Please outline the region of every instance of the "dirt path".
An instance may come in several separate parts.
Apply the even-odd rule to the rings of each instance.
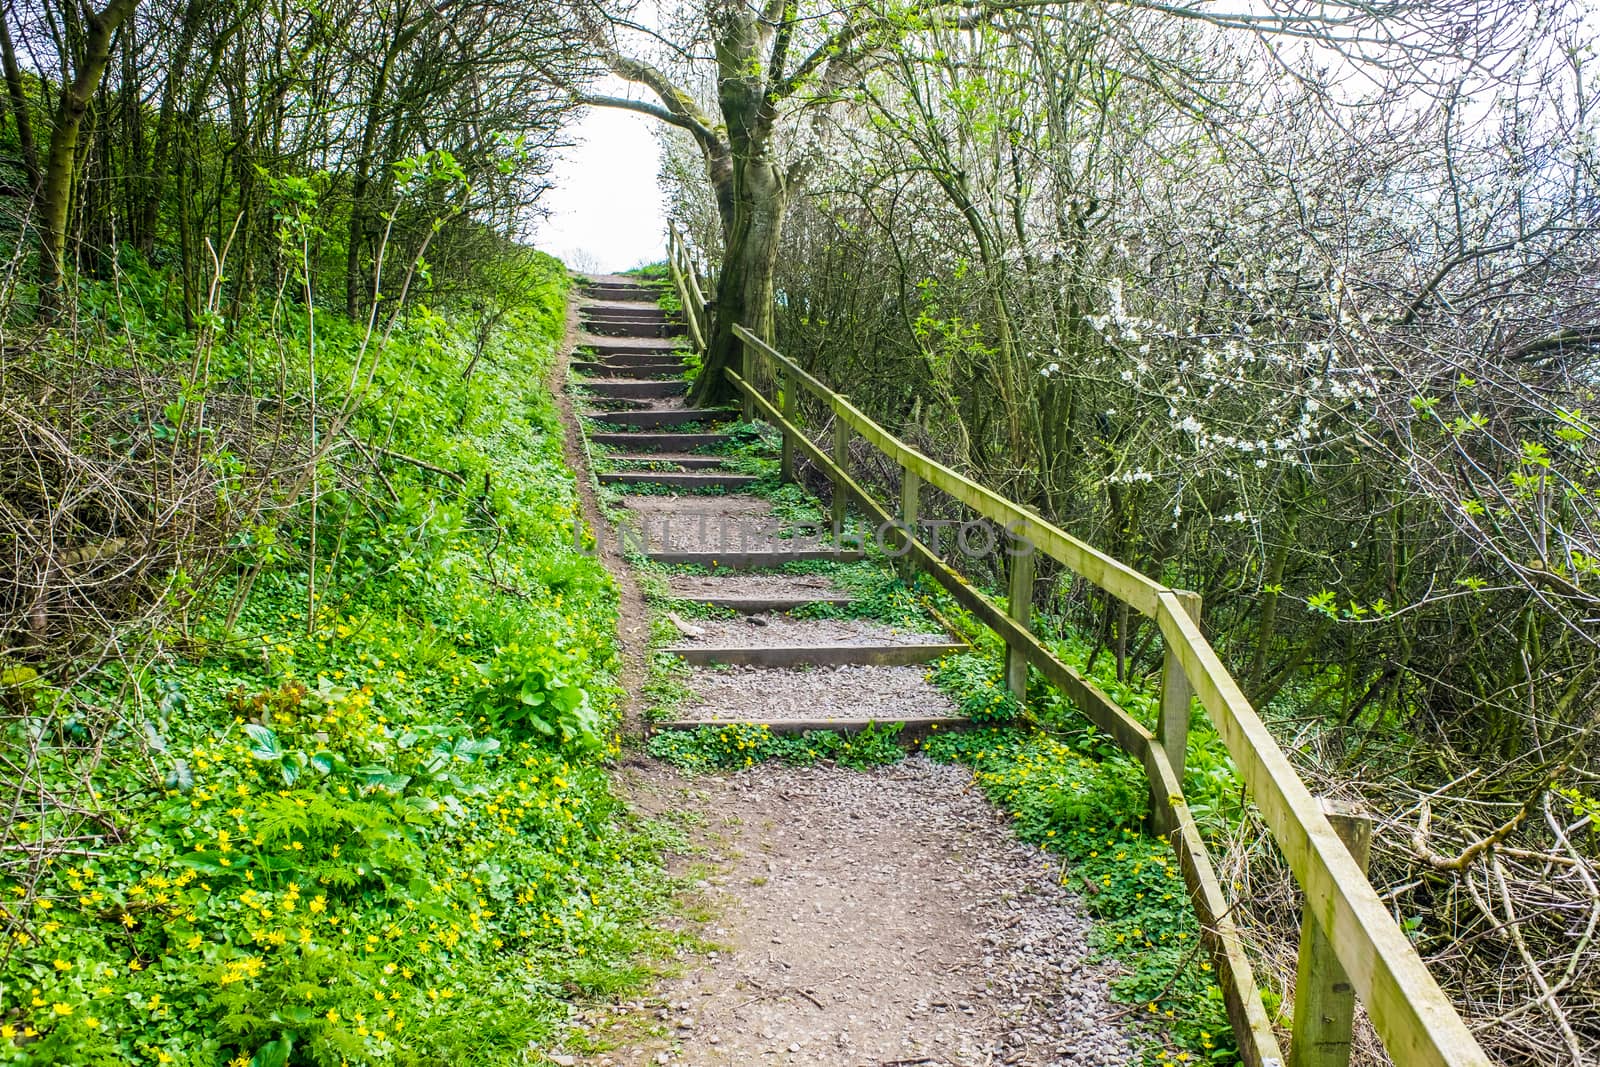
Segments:
[[[1119,1067],[1136,1061],[1106,990],[1112,971],[1089,960],[1089,924],[1055,860],[1022,844],[976,789],[969,771],[916,757],[873,771],[762,766],[736,774],[690,777],[654,761],[632,760],[618,773],[624,794],[641,813],[669,816],[694,828],[695,854],[680,861],[705,867],[706,948],[684,951],[680,972],[638,1005],[588,1012],[569,1045],[611,1049],[584,1059],[560,1053],[553,1062],[608,1067],[653,1063],[725,1067],[778,1064],[842,1067],[985,1067],[999,1064]],[[696,666],[687,677],[700,702],[683,713],[726,721],[769,721],[773,730],[821,715],[845,729],[930,715],[960,726],[948,698],[925,681],[922,666],[877,666],[884,648],[927,660],[943,635],[858,620],[788,617],[766,613],[679,624],[686,658],[698,643],[731,656],[758,649],[767,661],[751,667]],[[769,502],[741,494],[685,496],[670,492],[628,496],[628,512],[664,523],[658,560],[678,548],[712,561],[730,530],[765,518]],[[674,575],[673,588],[695,600],[787,594],[801,599],[839,594],[813,579],[730,574],[714,566],[709,573]],[[615,550],[604,557],[624,590],[622,627],[631,687],[642,681],[649,622],[634,579]],[[845,663],[829,668],[795,669],[779,666],[823,647],[847,646]],[[615,304],[584,309],[585,322],[600,330],[622,328]],[[590,296],[644,299],[616,279],[597,279]],[[602,522],[588,469],[580,467],[589,521]],[[562,411],[575,438],[581,423],[566,397]],[[671,454],[680,439],[659,435],[654,447]],[[569,458],[582,465],[588,453],[569,441]],[[833,551],[814,537],[804,547]],[[795,547],[790,539],[757,547]],[[681,399],[649,404],[657,412]]]
[[[664,1036],[633,1042],[583,1062],[598,1065],[660,1063],[737,1067],[755,1064],[963,1067],[982,1065],[1123,1065],[1135,1062],[1105,990],[1112,970],[1084,959],[1088,923],[1072,894],[1060,885],[1060,863],[1017,842],[962,769],[915,758],[877,771],[766,766],[734,775],[689,778],[659,766],[626,771],[623,779],[636,804],[647,811],[694,810],[705,814],[701,840],[713,869],[707,890],[719,916],[703,934],[718,949],[683,961],[683,975],[666,983],[646,1008]]]

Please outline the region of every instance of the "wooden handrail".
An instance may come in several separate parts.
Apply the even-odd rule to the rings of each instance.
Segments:
[[[1164,588],[1133,569],[1054,526],[1033,512],[947,469],[894,437],[854,406],[739,324],[734,326],[735,334],[829,405],[834,414],[901,467],[912,472],[1067,566],[1149,618],[1156,616],[1158,595]]]
[[[895,518],[801,430],[792,392],[801,387],[825,405],[840,425],[862,438],[921,483],[944,492],[1157,623],[1174,664],[1211,719],[1306,897],[1306,915],[1322,930],[1394,1061],[1402,1067],[1490,1067],[1491,1062],[1384,905],[1327,817],[1191,616],[1182,591],[1168,588],[1062,530],[1042,517],[947,468],[907,445],[741,324],[732,329],[746,347],[746,372],[726,371],[728,378],[757,410],[872,515],[890,523]],[[1212,950],[1242,1056],[1255,1067],[1277,1067],[1283,1063],[1202,838],[1192,820],[1170,757],[1171,738],[1159,740],[1038,642],[1023,623],[1012,619],[948,567],[912,532],[908,549],[914,560],[1041,672],[1146,768],[1158,824],[1166,826]],[[760,361],[770,362],[783,380],[784,411],[760,393],[753,368]],[[1178,712],[1163,701],[1161,733],[1175,734],[1180,746],[1184,724],[1166,721]],[[1333,1062],[1297,1048],[1294,1064]]]
[[[668,220],[668,269],[684,314],[691,341],[697,353],[704,354],[709,338],[709,322],[706,303],[702,294],[686,244],[675,222]]]

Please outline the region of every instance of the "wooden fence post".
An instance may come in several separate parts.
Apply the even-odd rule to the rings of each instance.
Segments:
[[[831,506],[831,519],[835,544],[841,544],[848,500],[844,480],[849,474],[851,428],[842,419],[836,416],[833,424],[832,459],[840,474],[835,481]]]
[[[1026,548],[1011,555],[1008,597],[1008,616],[1024,629],[1031,632],[1031,614],[1035,573],[1035,551],[1031,543],[1020,537],[1012,537],[1013,549]],[[1008,643],[1005,674],[1006,687],[1020,706],[1025,704],[1027,692],[1028,663],[1024,649],[1018,645]]]
[[[783,375],[779,380],[781,384],[781,409],[785,420],[799,432],[798,409],[798,383],[792,375]],[[781,475],[783,482],[795,482],[795,445],[791,435],[786,431],[782,437],[781,466]]]
[[[739,372],[741,378],[753,388],[759,390],[761,386],[755,375],[757,357],[750,343],[741,339],[741,364]],[[742,420],[747,423],[754,422],[756,410],[753,399],[745,394],[742,403]]]
[[[909,585],[915,578],[915,567],[910,550],[910,541],[915,539],[919,516],[922,479],[920,475],[908,469],[902,468],[902,484],[900,521],[904,529],[904,551],[897,562],[902,579]]]
[[[1180,789],[1184,774],[1193,690],[1185,674],[1180,658],[1169,643],[1164,656],[1161,699],[1155,733],[1155,743],[1163,749]],[[1168,797],[1155,795],[1158,787],[1152,781],[1151,824],[1154,833],[1167,834],[1176,828],[1177,822],[1168,809]],[[1201,596],[1193,592],[1175,591],[1187,614],[1198,623],[1201,615]]]
[[[1355,996],[1351,981],[1310,907],[1303,910],[1296,985],[1294,995],[1294,1012],[1289,1067],[1348,1067],[1351,1057]],[[1368,869],[1371,838],[1371,820],[1353,807],[1324,799],[1322,810],[1364,874]]]

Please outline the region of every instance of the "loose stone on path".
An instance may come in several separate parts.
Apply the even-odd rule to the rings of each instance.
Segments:
[[[732,776],[690,779],[661,768],[641,773],[633,783],[659,803],[676,803],[695,790],[711,794],[700,806],[729,829],[717,850],[721,868],[710,884],[724,916],[705,936],[732,950],[690,968],[659,990],[672,1037],[661,1044],[671,1063],[717,1067],[757,1064],[869,1065],[909,1063],[954,1067],[1000,1064],[1118,1067],[1136,1062],[1106,988],[1116,971],[1087,957],[1089,922],[1073,892],[1061,885],[1060,861],[1020,843],[974,786],[969,771],[916,757],[875,771],[764,766]]]

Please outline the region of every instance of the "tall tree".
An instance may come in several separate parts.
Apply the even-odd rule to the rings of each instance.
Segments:
[[[74,188],[79,136],[84,116],[105,72],[117,30],[136,8],[138,0],[112,0],[100,11],[86,5],[81,12],[73,3],[63,4],[62,11],[69,38],[81,38],[80,46],[63,49],[64,81],[53,121],[40,191],[42,244],[41,275],[45,307],[54,307],[65,275],[68,214]]]
[[[639,111],[690,132],[699,147],[717,201],[723,241],[722,268],[716,287],[714,321],[703,372],[694,388],[693,401],[700,404],[725,398],[730,390],[722,370],[736,363],[741,344],[731,330],[739,323],[766,337],[771,334],[774,270],[791,193],[803,179],[807,157],[782,158],[776,138],[785,103],[803,92],[812,102],[825,102],[885,44],[917,21],[890,17],[865,6],[831,25],[802,15],[798,0],[768,0],[758,7],[741,0],[710,0],[705,9],[705,33],[712,45],[719,121],[700,105],[694,94],[658,66],[624,53],[617,44],[617,24],[587,11],[588,34],[610,72],[652,90],[659,103],[592,93],[581,94],[582,103]],[[818,24],[825,28],[801,59],[792,61],[797,35]],[[934,5],[922,17],[944,17],[945,5]]]

